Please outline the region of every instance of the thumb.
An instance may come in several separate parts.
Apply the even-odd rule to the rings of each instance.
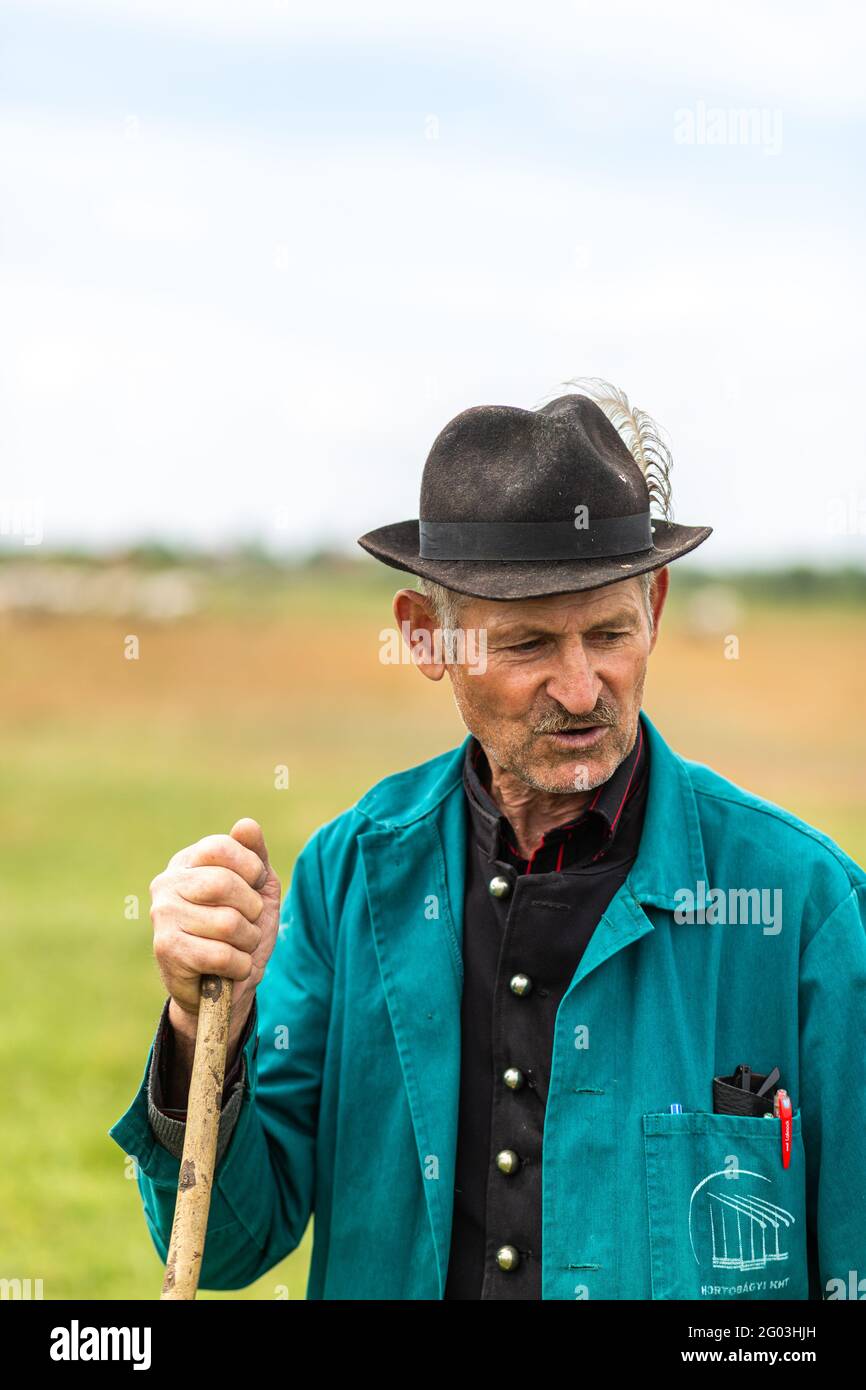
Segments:
[[[262,829],[258,822],[250,818],[242,818],[235,823],[230,832],[231,837],[256,854],[262,861],[267,872],[266,877],[270,876],[272,872]],[[258,883],[255,887],[262,887]]]

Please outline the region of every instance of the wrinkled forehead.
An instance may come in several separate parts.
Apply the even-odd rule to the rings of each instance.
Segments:
[[[528,599],[490,600],[466,596],[460,604],[460,622],[463,627],[484,628],[491,634],[527,625],[560,630],[569,629],[579,630],[621,616],[640,616],[643,612],[643,588],[640,578],[633,577],[601,588]]]

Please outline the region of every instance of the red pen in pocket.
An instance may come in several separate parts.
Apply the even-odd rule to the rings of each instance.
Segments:
[[[774,1094],[773,1112],[775,1117],[779,1118],[781,1127],[781,1151],[783,1168],[787,1169],[790,1164],[792,1141],[792,1105],[791,1098],[785,1090],[780,1088]]]

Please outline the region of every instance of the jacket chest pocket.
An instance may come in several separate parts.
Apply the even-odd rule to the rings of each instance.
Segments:
[[[793,1115],[790,1165],[786,1170],[782,1164],[779,1120],[702,1112],[644,1114],[643,1120],[653,1299],[807,1300],[805,1161],[799,1109]]]

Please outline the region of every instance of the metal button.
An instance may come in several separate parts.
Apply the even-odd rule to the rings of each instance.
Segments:
[[[511,1175],[517,1171],[520,1165],[519,1157],[515,1151],[510,1149],[504,1149],[496,1155],[496,1165],[500,1172],[506,1175]]]
[[[520,997],[528,995],[532,989],[532,981],[528,976],[522,973],[517,973],[511,979],[509,983],[509,987],[512,993]]]
[[[500,899],[508,897],[511,893],[512,889],[512,885],[509,879],[501,875],[496,875],[490,881],[488,887],[490,894],[496,898]]]
[[[516,1269],[520,1262],[520,1258],[519,1253],[516,1248],[510,1245],[505,1245],[500,1247],[496,1254],[496,1261],[500,1269],[507,1271],[512,1271]]]
[[[505,1070],[502,1078],[505,1085],[514,1092],[521,1089],[525,1082],[525,1077],[521,1070],[515,1067],[510,1067]]]

